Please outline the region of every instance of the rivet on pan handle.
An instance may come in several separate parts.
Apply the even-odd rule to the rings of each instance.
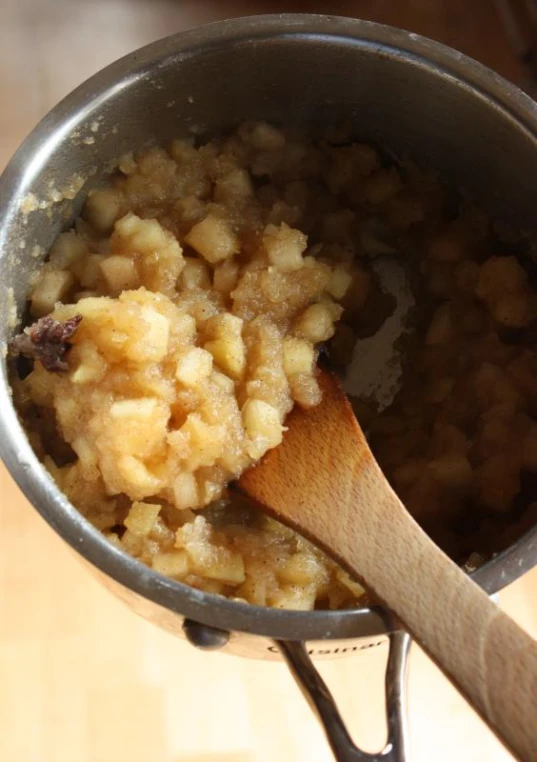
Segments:
[[[230,632],[216,627],[205,625],[190,619],[185,619],[183,623],[183,630],[188,641],[194,646],[199,649],[208,651],[217,650],[224,647],[229,642],[230,636]]]
[[[376,755],[361,751],[353,742],[345,726],[331,693],[311,661],[303,641],[275,641],[296,681],[310,705],[322,724],[337,762],[409,762],[408,743],[408,734],[406,722],[406,696],[407,658],[410,642],[409,634],[397,629],[389,634],[390,647],[385,679],[388,740],[384,749]]]

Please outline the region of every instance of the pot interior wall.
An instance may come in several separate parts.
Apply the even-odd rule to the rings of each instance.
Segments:
[[[171,43],[169,54],[157,67],[151,65],[151,54],[142,52],[138,61],[115,65],[115,84],[106,70],[82,89],[78,110],[73,116],[71,102],[45,120],[36,154],[28,165],[21,154],[8,170],[7,180],[18,174],[20,196],[7,210],[8,221],[15,222],[0,242],[12,255],[2,258],[2,284],[15,286],[15,301],[22,304],[30,275],[61,228],[65,227],[88,187],[98,183],[121,154],[147,143],[149,138],[164,142],[174,137],[212,135],[245,119],[258,118],[300,127],[352,118],[357,137],[375,142],[400,156],[437,169],[453,183],[466,189],[494,214],[511,219],[525,228],[534,225],[533,192],[537,168],[537,144],[529,132],[514,125],[513,116],[470,87],[446,77],[440,68],[395,48],[349,38],[290,33],[279,38],[269,34],[235,42],[224,40],[199,52],[194,48],[175,53]],[[103,87],[104,93],[90,100]],[[57,131],[57,118],[63,119]]]

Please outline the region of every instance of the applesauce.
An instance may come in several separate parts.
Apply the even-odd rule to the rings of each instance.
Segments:
[[[321,401],[314,368],[321,347],[335,368],[345,368],[360,337],[373,334],[392,307],[368,266],[374,256],[400,257],[417,275],[420,309],[416,341],[408,357],[402,387],[391,406],[381,412],[369,398],[352,400],[382,468],[411,512],[456,559],[463,562],[474,549],[487,556],[533,522],[537,512],[528,485],[537,470],[537,362],[532,341],[537,315],[537,297],[531,271],[532,246],[507,229],[500,230],[466,199],[443,186],[433,174],[388,159],[371,145],[353,141],[347,128],[332,128],[316,139],[262,123],[247,123],[223,138],[199,145],[183,140],[122,157],[108,185],[90,192],[73,229],[59,235],[29,294],[30,313],[38,322],[15,341],[14,349],[35,359],[13,382],[18,405],[36,452],[70,501],[113,543],[161,573],[201,589],[256,604],[304,610],[355,605],[364,591],[336,564],[293,531],[258,513],[226,486],[283,439],[286,415],[295,403],[308,408]]]

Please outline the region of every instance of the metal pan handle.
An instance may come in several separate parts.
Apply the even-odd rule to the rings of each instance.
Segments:
[[[389,653],[385,680],[388,740],[384,749],[376,755],[361,751],[353,742],[344,724],[335,702],[328,688],[316,669],[306,650],[304,643],[299,641],[275,641],[293,676],[305,697],[322,724],[337,762],[409,762],[408,741],[408,734],[406,722],[406,697],[407,659],[410,643],[410,635],[398,629],[389,634]]]

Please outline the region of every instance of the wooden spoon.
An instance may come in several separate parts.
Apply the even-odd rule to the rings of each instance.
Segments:
[[[244,473],[238,484],[240,490],[260,504],[262,508],[311,539],[339,561],[387,605],[514,754],[525,762],[537,762],[537,643],[494,604],[482,590],[437,547],[412,518],[390,486],[374,458],[340,384],[331,374],[320,372],[323,401],[311,410],[294,409],[286,421],[288,428],[281,445],[267,453],[259,464]]]

